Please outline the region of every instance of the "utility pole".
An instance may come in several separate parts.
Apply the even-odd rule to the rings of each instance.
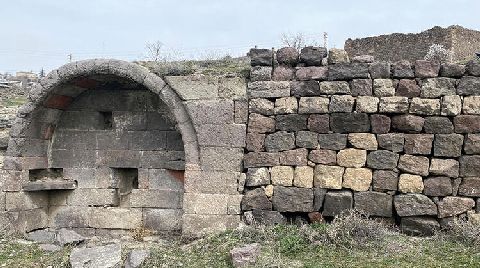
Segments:
[[[72,54],[70,54],[72,53],[68,54],[68,58],[70,63],[72,62]]]
[[[324,43],[323,46],[328,49],[327,47],[328,43],[328,34],[329,33],[325,32],[323,34],[323,39]]]

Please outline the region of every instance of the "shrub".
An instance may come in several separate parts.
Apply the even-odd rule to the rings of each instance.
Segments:
[[[478,225],[464,219],[455,219],[452,224],[449,225],[443,232],[438,235],[442,235],[444,239],[455,242],[458,242],[468,246],[480,247],[480,229]]]
[[[449,63],[453,61],[453,57],[454,55],[453,51],[451,51],[447,49],[442,45],[436,44],[432,44],[429,48],[428,52],[427,53],[424,58],[426,60],[432,61],[436,61],[442,63]]]

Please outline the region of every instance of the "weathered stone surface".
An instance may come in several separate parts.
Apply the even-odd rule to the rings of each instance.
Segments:
[[[247,133],[246,136],[246,149],[249,151],[259,152],[265,150],[265,139],[266,135],[265,134],[253,133]]]
[[[467,134],[465,138],[464,150],[466,154],[480,154],[480,134]]]
[[[280,163],[281,165],[300,166],[306,166],[308,163],[307,157],[308,155],[308,150],[304,148],[299,148],[297,149],[284,151],[280,153],[280,158],[279,156]]]
[[[471,198],[448,196],[439,201],[438,206],[438,217],[441,218],[458,215],[459,214],[464,213],[472,209],[475,205],[475,201]]]
[[[367,96],[358,96],[356,100],[356,112],[359,113],[376,113],[378,110],[378,106],[379,100],[377,97]]]
[[[327,189],[319,188],[320,187],[316,187],[313,189],[314,197],[314,203],[313,210],[316,211],[320,211],[323,206],[324,199],[327,192]]]
[[[354,103],[355,103],[355,98],[349,95],[335,95],[331,97],[331,99],[329,107],[329,112],[343,112],[348,113],[352,112]]]
[[[370,55],[357,55],[359,56],[354,56],[351,61],[351,62],[356,63],[373,63],[374,61],[374,56]]]
[[[26,239],[40,243],[53,243],[55,240],[55,232],[50,231],[45,229],[40,229],[42,230],[37,230],[30,232],[26,235]]]
[[[480,132],[480,115],[459,115],[455,117],[454,118],[455,133],[475,133]]]
[[[429,173],[429,160],[427,157],[421,156],[406,155],[402,155],[399,160],[398,167],[401,170],[409,173],[416,174],[423,176],[427,176]]]
[[[374,80],[373,81],[373,91],[375,96],[380,97],[390,97],[395,96],[395,90],[393,82],[393,80],[389,79],[376,79]]]
[[[322,94],[328,95],[341,94],[350,94],[350,88],[348,83],[344,81],[322,81],[324,82],[320,82],[320,89],[319,93]]]
[[[314,171],[313,173],[313,168],[308,166],[297,166],[299,167],[295,167],[294,174],[293,186],[303,188],[312,188],[313,186],[313,177]]]
[[[296,65],[299,61],[299,55],[298,50],[292,47],[284,47],[279,49],[276,53],[276,58],[279,64],[287,65],[288,66],[296,66]]]
[[[377,140],[374,134],[366,133],[350,133],[352,134],[348,134],[348,142],[354,147],[358,149],[371,150],[377,150],[378,146]]]
[[[460,114],[462,106],[462,102],[460,96],[454,95],[452,96],[445,96],[441,98],[441,115],[445,115],[449,116],[456,115]]]
[[[247,88],[247,94],[249,98],[269,98],[286,97],[290,96],[290,82],[286,81],[256,81],[248,83]]]
[[[452,185],[451,179],[447,177],[430,177],[424,180],[424,194],[428,196],[444,196],[451,195],[453,190]]]
[[[342,180],[344,172],[344,167],[333,166],[321,165],[316,165],[314,172],[314,186],[316,187],[332,189],[342,189]]]
[[[415,76],[421,78],[437,77],[439,75],[440,67],[440,63],[432,61],[422,60],[417,60],[415,63]]]
[[[392,128],[398,131],[399,132],[414,133],[421,132],[423,128],[425,120],[423,117],[412,115],[406,114],[408,115],[401,115],[393,116],[391,120],[392,120]]]
[[[134,249],[129,252],[125,261],[124,266],[126,268],[137,268],[141,266],[144,262],[150,255],[150,250],[146,249]]]
[[[420,96],[421,91],[415,80],[407,79],[401,79],[398,84],[395,96],[400,96],[407,97],[411,98]]]
[[[436,231],[440,229],[440,225],[437,220],[433,218],[417,217],[406,217],[401,219],[400,230],[406,234],[410,235],[419,236],[430,236],[434,235]]]
[[[298,109],[298,103],[296,98],[294,97],[282,97],[284,98],[280,98],[276,99],[275,103],[274,112],[276,114],[286,114],[297,113]]]
[[[254,113],[253,113],[249,115],[248,132],[257,133],[263,133],[274,132],[275,130],[275,119],[258,114]]]
[[[380,98],[379,107],[379,112],[384,113],[404,113],[408,112],[409,106],[409,102],[407,97],[382,97]]]
[[[265,194],[264,190],[260,188],[257,188],[246,192],[244,196],[243,197],[241,204],[242,210],[245,211],[254,209],[267,210],[271,210],[272,208],[272,204]]]
[[[299,113],[303,114],[316,113],[328,113],[329,107],[329,98],[325,97],[301,97],[299,101],[299,110],[298,108]]]
[[[328,76],[328,67],[320,67],[310,66],[308,67],[297,67],[296,74],[297,79],[302,81],[309,80],[317,80],[321,81],[323,80],[327,80]]]
[[[391,74],[391,67],[389,62],[373,62],[369,67],[369,71],[372,79],[383,78],[390,78]]]
[[[106,267],[104,268],[112,267],[116,267],[120,265],[121,261],[121,246],[118,244],[111,244],[109,245],[101,246],[97,246],[89,248],[74,248],[70,255],[70,264],[72,268],[95,267]]]
[[[363,63],[351,63],[347,64],[335,64],[328,67],[328,76],[329,80],[346,80],[362,78],[369,78],[368,65]]]
[[[406,154],[412,154],[417,155],[415,154],[424,155],[430,155],[432,150],[432,144],[434,139],[434,135],[432,134],[406,134],[405,137],[405,141],[404,150]]]
[[[274,189],[274,194],[272,200],[273,206],[275,211],[284,212],[311,212],[313,209],[313,189],[291,187],[275,186]]]
[[[445,63],[441,65],[440,72],[440,76],[447,77],[451,77],[455,78],[462,77],[465,73],[466,67],[465,65],[450,63]]]
[[[405,60],[401,60],[403,61],[398,61],[393,64],[392,69],[393,77],[396,78],[413,78],[414,76],[414,72],[411,65],[409,61]]]
[[[295,148],[295,138],[294,133],[290,133],[285,131],[281,131],[271,134],[267,135],[265,139],[265,147],[267,152],[276,152],[288,150]]]
[[[313,149],[317,148],[318,144],[318,135],[316,132],[306,131],[299,131],[296,136],[295,142],[298,147]]]
[[[272,184],[275,185],[288,186],[292,186],[294,175],[294,171],[293,167],[287,166],[275,166],[271,168],[270,167],[270,172]]]
[[[282,214],[277,211],[269,211],[265,210],[253,209],[252,211],[246,212],[244,213],[246,220],[247,224],[254,224],[269,225],[284,224],[286,223],[286,219]],[[248,216],[251,215],[251,217]]]
[[[476,197],[480,197],[480,178],[478,177],[466,177],[468,178],[463,178],[458,191],[458,194],[464,196]]]
[[[320,90],[319,83],[316,81],[302,81],[298,82],[295,81],[291,82],[291,88],[290,86],[291,95],[296,97],[311,96],[317,96],[320,94]]]
[[[293,131],[306,130],[307,128],[307,121],[308,115],[296,114],[289,114],[285,115],[278,115],[275,117],[276,123],[276,130]]]
[[[343,178],[343,182],[342,187],[351,189],[355,191],[367,191],[370,187],[372,180],[372,172],[370,169],[366,168],[346,168],[345,171]]]
[[[434,144],[434,156],[449,157],[457,157],[461,156],[462,152],[463,140],[463,135],[457,134],[436,134]]]
[[[424,195],[416,194],[401,194],[403,195],[398,195],[394,197],[394,205],[398,215],[401,217],[411,216],[430,215],[437,215],[437,207],[434,202]]]
[[[387,133],[390,131],[391,121],[390,117],[386,116],[387,115],[372,114],[370,117],[371,125],[371,129],[372,133],[380,134],[383,133]]]
[[[330,127],[333,132],[340,133],[348,133],[369,132],[370,130],[370,122],[368,114],[362,113],[334,113],[330,115]]]
[[[249,244],[241,247],[237,247],[230,250],[230,256],[233,267],[246,267],[250,265],[255,264],[256,261],[261,252],[260,244],[256,243],[252,243],[254,244]]]
[[[463,102],[463,113],[466,114],[480,114],[480,96],[465,96]]]
[[[388,133],[386,134],[379,134],[377,135],[378,143],[379,147],[393,152],[402,152],[404,149],[405,138],[405,134],[401,133]]]
[[[365,164],[367,155],[367,151],[366,150],[362,150],[350,148],[342,150],[337,154],[337,163],[339,166],[348,167],[357,167],[355,168],[363,167]]]
[[[432,158],[431,161],[430,170],[429,168],[430,174],[435,175],[445,176],[455,178],[459,176],[459,163],[457,160],[453,159],[444,159]]]
[[[271,101],[267,99],[261,98],[256,98],[254,99],[250,99],[249,102],[249,112],[251,113],[255,113],[263,115],[273,115],[274,113],[274,103]]]
[[[363,211],[371,216],[386,217],[392,217],[393,211],[392,213],[393,203],[393,196],[383,193],[369,191],[367,192],[354,192],[354,208],[358,210]]]
[[[473,95],[480,95],[480,77],[476,77],[467,76],[463,77],[462,77],[458,83],[457,90],[457,94],[460,95],[466,96]]]
[[[273,69],[272,67],[262,66],[254,66],[250,71],[250,81],[268,81],[272,79],[272,73]]]
[[[375,170],[373,174],[373,189],[376,190],[385,190],[396,191],[397,189],[399,177],[397,172],[388,170]]]
[[[335,165],[336,163],[336,152],[332,150],[311,150],[308,156],[308,160],[318,164],[331,165]]]
[[[398,186],[398,190],[403,193],[421,193],[423,192],[424,186],[423,181],[421,176],[408,174],[401,174],[399,178]]]
[[[466,70],[467,74],[474,76],[480,76],[480,61],[477,59],[472,59],[474,60],[470,60],[466,65]]]
[[[318,137],[319,145],[320,149],[337,150],[341,150],[345,148],[347,144],[347,134],[343,134],[333,133],[331,134],[319,134]]]
[[[416,98],[417,97],[413,98],[410,104],[410,108],[409,112],[412,114],[427,115],[439,115],[440,113],[440,100],[438,99],[430,99]]]
[[[322,64],[322,59],[326,57],[327,56],[327,52],[326,48],[320,47],[308,46],[303,48],[302,47],[300,54],[300,62],[305,63],[305,65],[310,66],[321,66]]]
[[[453,133],[454,131],[453,123],[451,122],[449,118],[445,117],[442,117],[434,116],[432,117],[426,117],[425,120],[424,127],[424,131],[427,133],[442,134],[446,134]]]
[[[351,209],[353,206],[353,197],[351,192],[346,190],[341,191],[330,191],[326,194],[324,203],[323,216],[336,216],[340,214],[344,211]]]
[[[422,85],[420,97],[425,98],[437,98],[442,96],[446,96],[455,95],[456,91],[455,87],[456,79],[448,78],[441,77],[439,78],[433,78],[424,80]]]
[[[329,126],[330,116],[327,114],[314,114],[309,116],[308,121],[308,129],[314,132],[321,133],[328,133],[330,129]]]
[[[269,49],[263,49],[251,48],[248,54],[249,58],[250,57],[252,66],[270,66],[272,65],[273,57],[273,51]]]
[[[328,62],[329,66],[331,64],[348,63],[349,62],[349,58],[348,55],[345,50],[333,48],[328,51]]]
[[[270,184],[270,174],[267,168],[249,168],[247,172],[246,177],[245,186],[252,187],[266,185]]]
[[[86,238],[72,230],[68,230],[63,228],[57,231],[56,239],[57,243],[61,246],[72,245],[76,245],[84,241]]]
[[[376,150],[378,151],[373,151],[368,154],[367,159],[367,166],[371,168],[378,169],[392,169],[396,168],[399,157],[400,156],[396,153],[384,150]]]
[[[372,87],[373,89],[372,80],[370,79],[354,79],[350,82],[351,94],[353,96],[372,96]]]

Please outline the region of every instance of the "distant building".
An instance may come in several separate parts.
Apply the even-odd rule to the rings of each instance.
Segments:
[[[475,52],[480,51],[480,31],[469,29],[456,25],[445,28],[436,26],[431,29],[416,34],[412,33],[406,34],[398,33],[355,39],[348,39],[345,43],[345,49],[350,57],[361,55],[370,55],[374,56],[376,60],[391,61],[397,61],[401,59],[406,59],[412,61],[424,58],[432,44],[438,44],[453,52],[453,61],[457,62],[471,59],[475,57]]]

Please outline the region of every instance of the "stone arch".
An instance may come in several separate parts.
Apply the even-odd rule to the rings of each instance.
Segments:
[[[190,173],[200,170],[200,155],[196,132],[189,114],[182,100],[174,89],[164,82],[162,78],[152,73],[147,69],[139,65],[123,61],[107,59],[95,59],[76,62],[67,64],[49,73],[28,95],[29,102],[20,108],[10,133],[10,138],[0,180],[3,190],[18,193],[14,198],[19,199],[15,202],[13,211],[7,212],[9,219],[15,226],[18,231],[24,232],[47,227],[49,218],[42,209],[50,210],[49,205],[51,197],[47,196],[47,205],[45,205],[45,197],[37,194],[25,195],[22,190],[22,186],[29,179],[29,170],[50,170],[50,156],[52,144],[52,137],[56,125],[62,114],[75,98],[86,91],[92,91],[89,85],[92,77],[109,77],[121,79],[136,84],[158,96],[172,115],[175,126],[181,136],[185,158],[184,175],[173,175],[182,178],[192,177]],[[85,89],[78,92],[68,87],[74,81],[78,87]],[[24,199],[29,202],[20,201]]]
[[[177,127],[181,134],[185,149],[186,170],[195,170],[199,169],[199,150],[197,138],[192,122],[182,101],[174,89],[164,82],[162,78],[150,72],[145,68],[139,65],[129,62],[111,59],[94,59],[75,62],[67,64],[51,72],[44,78],[40,82],[36,87],[32,89],[28,96],[29,102],[20,108],[10,134],[10,142],[7,150],[7,154],[10,158],[6,159],[6,165],[3,169],[13,169],[12,164],[18,169],[18,164],[10,157],[26,156],[21,144],[15,140],[28,138],[26,133],[28,128],[32,122],[36,110],[44,104],[57,87],[76,78],[85,77],[92,75],[111,75],[129,80],[143,86],[152,92],[158,95],[160,99],[165,103],[173,114]],[[20,143],[25,142],[22,139]]]

